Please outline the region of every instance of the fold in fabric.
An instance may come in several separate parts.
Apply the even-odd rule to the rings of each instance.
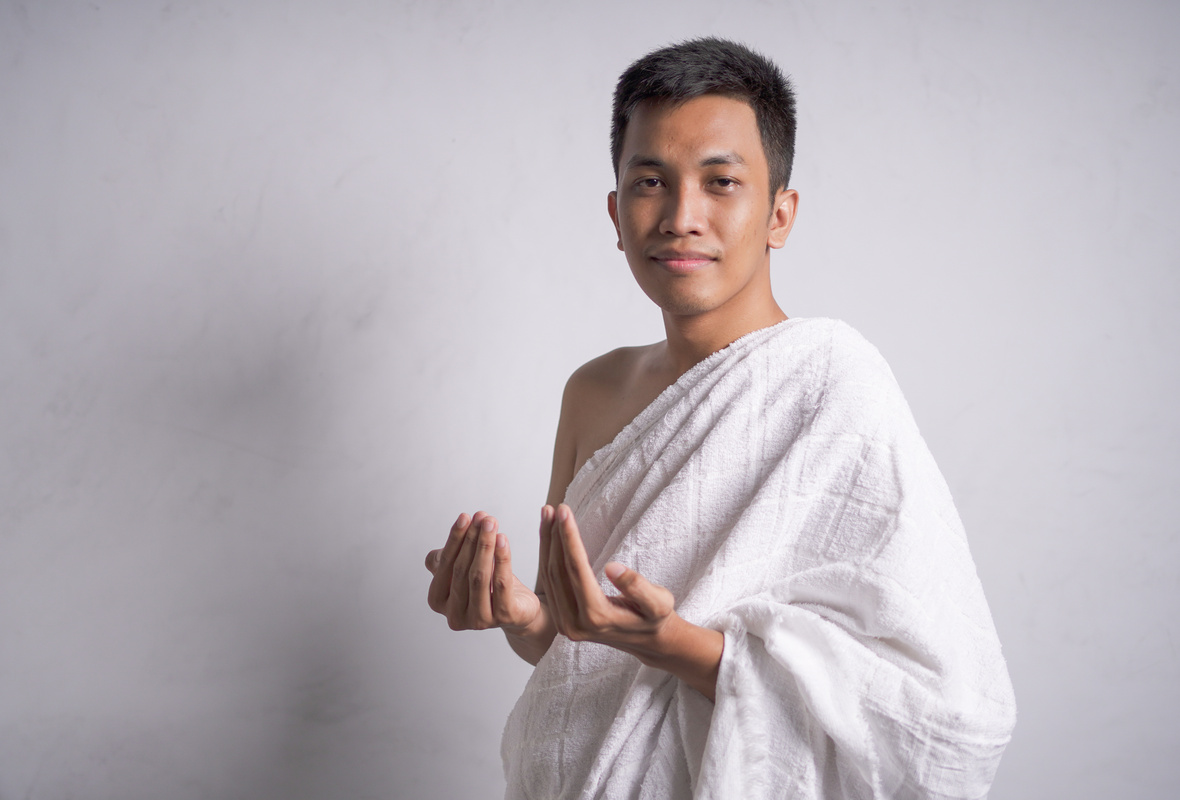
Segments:
[[[1006,667],[958,514],[892,374],[878,352],[846,324],[830,320],[793,319],[745,336],[688,371],[581,468],[566,492],[603,591],[616,593],[602,571],[608,561],[620,561],[673,592],[681,617],[725,634],[715,705],[674,677],[607,646],[555,637],[508,720],[501,747],[510,798],[985,798],[1015,721],[1015,705]]]

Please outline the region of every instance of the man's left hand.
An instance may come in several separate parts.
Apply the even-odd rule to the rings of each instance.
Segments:
[[[689,624],[675,613],[673,595],[665,588],[652,583],[638,573],[616,562],[608,563],[603,571],[622,595],[609,597],[603,592],[589,562],[572,511],[564,504],[557,507],[547,506],[542,510],[539,578],[551,616],[559,632],[572,640],[602,643],[632,654],[645,664],[672,672],[712,699],[723,645],[722,633]]]

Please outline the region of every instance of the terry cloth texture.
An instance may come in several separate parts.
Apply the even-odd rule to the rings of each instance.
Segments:
[[[566,491],[603,590],[616,593],[602,571],[608,561],[620,561],[673,592],[681,617],[725,634],[715,705],[679,680],[610,647],[555,637],[508,720],[502,743],[509,798],[742,798],[985,798],[1015,720],[1015,705],[1006,666],[962,527],[948,491],[890,370],[877,351],[848,326],[835,321],[798,319],[752,333],[693,367],[582,467]]]

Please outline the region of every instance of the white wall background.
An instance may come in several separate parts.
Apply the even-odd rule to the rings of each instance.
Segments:
[[[534,518],[543,499],[560,389],[569,370],[606,348],[662,338],[656,311],[633,286],[606,216],[608,103],[616,75],[643,51],[707,32],[742,39],[777,59],[796,79],[802,113],[795,184],[804,199],[795,232],[775,263],[777,290],[787,314],[845,317],[889,357],[959,503],[1015,680],[1021,717],[992,798],[1175,798],[1179,781],[1180,459],[1180,255],[1180,5],[1168,2],[521,2],[0,2],[0,799],[488,798],[500,794],[498,733],[529,672],[494,634],[454,634],[426,608],[423,560],[461,509],[499,514],[528,581],[534,575]]]

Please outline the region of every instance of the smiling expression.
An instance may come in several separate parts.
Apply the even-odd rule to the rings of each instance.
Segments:
[[[642,290],[668,315],[679,317],[719,312],[743,314],[756,313],[768,302],[772,304],[769,276],[769,249],[783,246],[794,218],[797,196],[793,190],[779,190],[771,200],[768,166],[754,112],[746,102],[719,95],[704,95],[679,104],[643,102],[628,123],[620,158],[618,188],[608,196],[608,210],[631,269]]]

